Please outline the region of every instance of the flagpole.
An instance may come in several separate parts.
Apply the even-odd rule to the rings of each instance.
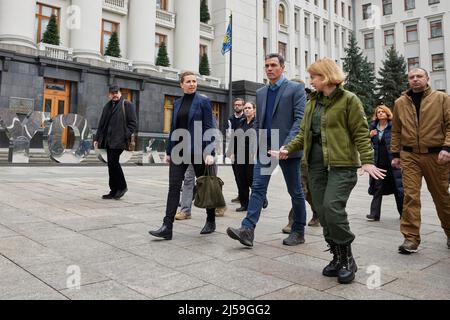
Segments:
[[[232,76],[233,56],[233,16],[231,11],[230,16],[230,21],[229,23],[231,27],[230,48],[230,56],[229,77],[229,87],[228,102],[228,106],[226,110],[226,119],[224,119],[228,122],[229,117],[233,107],[233,80]],[[224,148],[223,146],[224,153],[224,157],[223,162],[225,165],[226,153],[226,138],[224,140]],[[226,130],[225,129],[225,133],[224,137],[226,137]]]

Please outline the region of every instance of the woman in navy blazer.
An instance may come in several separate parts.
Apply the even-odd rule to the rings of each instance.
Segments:
[[[387,106],[381,105],[375,109],[372,123],[370,127],[370,134],[374,150],[374,159],[377,167],[388,171],[384,180],[376,180],[370,177],[370,181],[369,194],[373,196],[370,210],[370,214],[366,216],[368,221],[380,221],[382,199],[383,195],[387,195],[394,194],[399,214],[402,216],[404,194],[403,190],[402,177],[400,169],[391,167],[391,163],[394,157],[390,151],[391,141],[391,121],[393,114]]]
[[[210,101],[207,97],[197,93],[197,76],[192,72],[186,72],[181,75],[180,82],[181,87],[184,93],[183,97],[175,101],[173,110],[171,128],[166,153],[166,162],[169,163],[169,189],[166,209],[166,213],[162,227],[158,230],[148,232],[153,236],[167,240],[172,240],[172,235],[173,225],[180,197],[181,188],[185,173],[189,165],[193,164],[196,176],[197,177],[204,175],[206,165],[214,165],[214,148],[210,146],[211,142],[203,139],[205,133],[211,129],[215,129],[213,120],[212,109]],[[216,227],[215,222],[215,209],[207,209],[207,221],[200,234],[209,234],[215,231]]]

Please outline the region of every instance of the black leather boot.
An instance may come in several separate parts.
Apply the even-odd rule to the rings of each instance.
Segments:
[[[163,224],[161,228],[155,231],[149,231],[149,234],[155,237],[162,238],[166,240],[172,240],[172,228],[169,228],[167,225]]]
[[[322,273],[324,276],[331,277],[336,277],[338,276],[338,272],[340,268],[339,261],[340,256],[339,258],[338,246],[332,241],[327,241],[329,248],[330,253],[334,256],[331,262],[324,268]]]
[[[200,234],[209,234],[213,233],[216,229],[216,225],[214,221],[207,221],[205,225],[201,231]]]
[[[347,284],[351,283],[354,279],[357,271],[357,266],[355,261],[352,255],[351,244],[345,245],[338,245],[339,258],[340,262],[340,268],[338,272],[338,282],[342,284]]]

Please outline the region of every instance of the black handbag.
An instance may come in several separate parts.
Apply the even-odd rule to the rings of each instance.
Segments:
[[[205,174],[197,179],[197,192],[195,196],[195,200],[194,205],[199,208],[213,209],[216,208],[225,207],[226,205],[222,191],[224,183],[219,177],[213,175],[211,171],[212,170],[211,166],[205,166]]]
[[[134,133],[133,132],[129,139],[126,139],[126,146],[125,150],[132,152],[135,151],[136,147],[136,137]],[[128,131],[127,130],[127,119],[125,109],[125,99],[122,104],[122,111],[124,115],[124,132]]]

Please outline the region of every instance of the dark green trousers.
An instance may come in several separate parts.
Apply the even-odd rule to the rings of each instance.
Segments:
[[[337,244],[349,244],[353,242],[355,235],[350,230],[346,209],[346,205],[350,195],[357,182],[357,167],[333,167],[329,168],[324,166],[323,152],[322,147],[318,144],[313,144],[309,159],[309,174],[310,190],[315,208],[318,214],[320,222],[323,228],[324,236],[326,241],[332,241]]]

